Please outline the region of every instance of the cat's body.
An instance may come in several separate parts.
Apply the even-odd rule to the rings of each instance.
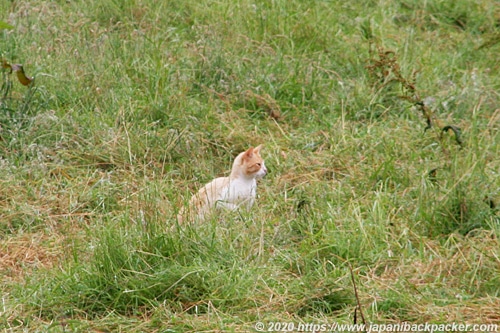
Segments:
[[[250,209],[254,203],[256,195],[257,180],[265,176],[267,172],[264,162],[260,155],[261,144],[255,148],[250,148],[246,151],[239,154],[234,161],[230,176],[217,178],[200,189],[190,200],[188,208],[182,210],[178,216],[179,223],[188,220],[203,220],[206,215],[215,209],[236,210],[240,208]]]

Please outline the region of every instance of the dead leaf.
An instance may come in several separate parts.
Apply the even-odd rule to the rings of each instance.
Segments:
[[[24,71],[23,66],[20,64],[10,64],[4,59],[2,59],[2,67],[8,69],[10,69],[11,73],[16,72],[17,77],[20,83],[26,86],[30,85],[33,82],[34,78],[32,77],[27,76]]]
[[[443,127],[442,126],[441,133],[446,132],[449,130],[451,130],[453,131],[455,135],[455,140],[461,147],[463,144],[461,137],[461,129],[458,127],[454,125],[448,125]]]
[[[15,64],[11,65],[11,67],[14,72],[16,72],[16,74],[20,83],[26,86],[30,85],[33,81],[33,78],[26,75],[23,68],[21,64]]]

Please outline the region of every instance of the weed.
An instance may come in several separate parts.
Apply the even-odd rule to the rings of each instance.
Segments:
[[[345,323],[442,322],[497,323],[499,318],[499,184],[498,37],[498,11],[494,1],[378,1],[352,2],[280,0],[270,2],[111,0],[77,2],[32,0],[0,3],[1,20],[13,28],[0,30],[0,55],[11,68],[3,68],[0,95],[0,256],[2,300],[0,326],[7,331],[125,331],[129,332],[248,331],[257,322]],[[260,181],[257,202],[251,212],[215,214],[207,223],[174,227],[176,213],[196,189],[213,178],[227,175],[230,163],[241,150],[263,143],[263,156],[272,173]],[[35,83],[24,86],[10,69],[20,62],[27,78],[36,75]]]

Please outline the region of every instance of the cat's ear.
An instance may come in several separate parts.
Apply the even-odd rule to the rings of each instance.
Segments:
[[[253,149],[253,150],[256,154],[260,154],[260,151],[262,147],[262,144],[260,144],[260,145]]]
[[[255,149],[252,147],[250,147],[245,153],[244,155],[248,158],[254,157],[253,156],[253,154]]]
[[[255,148],[251,147],[246,151],[244,155],[248,158],[252,158],[254,154],[259,154],[262,147],[262,145],[260,145]]]

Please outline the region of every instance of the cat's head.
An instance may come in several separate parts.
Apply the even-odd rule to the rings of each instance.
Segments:
[[[232,174],[236,176],[236,175],[240,175],[247,178],[254,178],[259,179],[265,176],[268,172],[266,167],[264,161],[260,155],[260,151],[263,145],[260,145],[255,148],[251,147],[246,151],[239,154],[235,160],[233,166]]]

